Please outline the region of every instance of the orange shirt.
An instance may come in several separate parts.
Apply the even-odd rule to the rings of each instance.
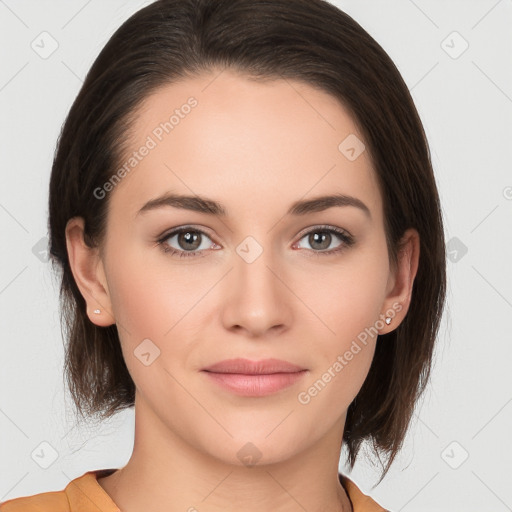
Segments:
[[[60,491],[46,492],[30,496],[11,499],[0,503],[0,512],[122,512],[96,480],[110,474],[116,469],[104,469],[102,470],[89,471],[69,482],[65,489]],[[387,512],[370,497],[362,493],[355,483],[343,475],[339,474],[340,481],[345,489],[352,503],[353,512]]]

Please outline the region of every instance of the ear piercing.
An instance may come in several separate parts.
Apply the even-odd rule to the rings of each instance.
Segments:
[[[96,314],[100,314],[101,313],[100,309],[95,309],[93,312]]]

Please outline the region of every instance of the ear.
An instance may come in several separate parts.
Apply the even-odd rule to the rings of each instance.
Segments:
[[[402,322],[406,315],[409,308],[414,281],[418,268],[420,249],[420,239],[417,230],[411,228],[406,230],[400,242],[398,257],[397,268],[391,271],[388,281],[386,300],[383,305],[383,318],[391,317],[391,321],[389,325],[385,324],[383,329],[379,329],[379,334],[385,334],[395,329]]]
[[[115,323],[115,319],[112,313],[111,302],[102,259],[99,254],[99,248],[91,248],[84,242],[84,221],[82,217],[73,217],[67,223],[65,233],[68,256],[72,274],[79,289],[87,304],[87,314],[92,323],[99,326],[106,327]],[[95,310],[100,312],[95,314]]]

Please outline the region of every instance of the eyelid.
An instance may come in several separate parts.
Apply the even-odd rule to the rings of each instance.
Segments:
[[[165,231],[160,235],[158,237],[159,240],[164,239],[164,240],[172,236],[188,230],[198,232],[207,236],[211,239],[214,237],[208,232],[210,231],[206,228],[193,225],[186,224],[181,226],[177,226],[169,229]]]
[[[325,230],[326,231],[333,231],[339,234],[343,234],[350,238],[354,238],[352,236],[346,229],[331,225],[325,224],[315,224],[303,229],[297,236],[299,240],[306,235],[312,232]]]

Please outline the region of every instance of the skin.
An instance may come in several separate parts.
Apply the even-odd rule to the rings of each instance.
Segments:
[[[132,133],[133,150],[139,148],[156,127],[193,95],[199,103],[110,193],[106,240],[101,252],[84,246],[82,218],[70,219],[66,233],[71,269],[87,304],[89,320],[102,327],[117,323],[124,359],[136,385],[134,450],[127,465],[98,482],[124,512],[204,510],[213,511],[351,511],[351,505],[337,475],[346,411],[363,384],[373,358],[376,336],[371,337],[358,353],[308,404],[301,404],[296,397],[319,379],[365,328],[372,326],[394,305],[401,304],[390,325],[378,329],[381,334],[394,330],[406,316],[419,256],[419,238],[416,230],[407,230],[396,273],[390,267],[385,239],[382,201],[367,150],[351,162],[337,148],[350,133],[362,138],[346,109],[331,96],[303,83],[284,80],[256,82],[228,69],[167,85],[146,99]],[[199,371],[206,366],[236,356],[256,360],[273,357],[295,363],[308,370],[298,383],[265,397],[242,397],[221,389]],[[229,214],[224,218],[167,206],[136,215],[144,203],[167,191],[202,196],[221,202]],[[197,257],[181,258],[165,252],[155,241],[171,228],[191,225],[205,231]],[[331,208],[303,216],[285,214],[293,202],[338,192],[357,197],[369,207],[371,218],[358,208],[348,206]],[[356,242],[338,253],[317,256],[324,248],[306,236],[310,231],[323,233],[322,224],[347,230]],[[235,251],[247,236],[252,236],[264,251],[250,264]],[[133,352],[148,337],[160,351],[160,356],[146,367]],[[257,448],[261,458],[250,468],[236,454],[249,442]],[[176,235],[166,240],[175,250],[187,251]],[[333,234],[327,250],[342,247],[344,242]]]

